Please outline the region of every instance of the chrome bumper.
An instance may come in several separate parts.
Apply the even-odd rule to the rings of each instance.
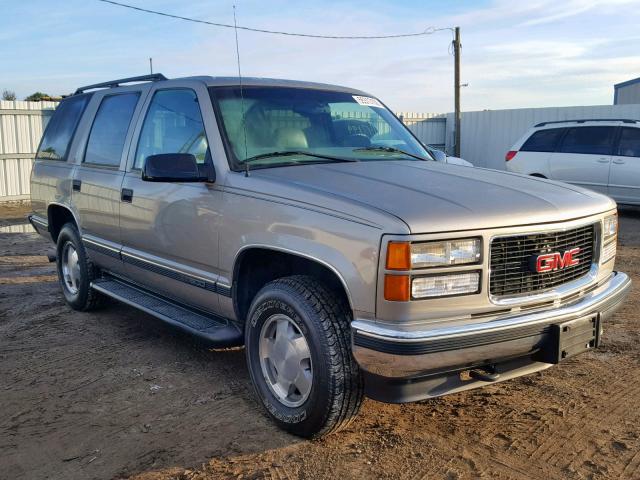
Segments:
[[[500,375],[500,381],[549,367],[549,363],[536,361],[534,354],[548,337],[552,325],[588,316],[599,315],[600,325],[608,319],[620,305],[630,290],[631,280],[626,274],[615,271],[607,281],[574,302],[557,308],[479,323],[417,330],[404,330],[374,323],[370,321],[356,320],[352,322],[353,355],[365,373],[365,383],[368,377],[403,382],[416,383],[412,379],[429,377],[441,379],[436,389],[421,395],[412,394],[410,399],[401,398],[396,401],[411,401],[480,386],[486,382],[451,382],[451,375],[443,375],[454,371],[458,377],[460,371],[478,365],[510,363],[510,367]],[[386,397],[374,393],[373,398]],[[443,381],[450,382],[448,386],[441,385]],[[382,398],[383,402],[395,400]]]

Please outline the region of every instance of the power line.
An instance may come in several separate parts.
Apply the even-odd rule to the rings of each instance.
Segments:
[[[126,4],[111,0],[97,0],[101,2],[142,12],[171,18],[223,28],[235,28],[242,30],[268,34],[325,39],[352,40],[386,39],[399,38],[414,37],[430,35],[436,32],[446,30],[453,30],[449,27],[441,28],[429,27],[421,32],[416,32],[399,34],[350,36],[346,35],[327,35],[287,32],[281,31],[262,29],[240,26],[234,27],[234,25],[214,22],[176,15]]]

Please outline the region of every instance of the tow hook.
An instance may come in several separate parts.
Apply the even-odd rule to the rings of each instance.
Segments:
[[[486,382],[495,382],[500,378],[500,374],[496,372],[495,366],[491,365],[487,365],[487,366],[476,368],[469,371],[469,376],[474,379]]]

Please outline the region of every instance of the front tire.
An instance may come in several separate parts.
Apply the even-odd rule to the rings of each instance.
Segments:
[[[95,279],[97,270],[88,257],[76,226],[72,223],[67,223],[62,227],[57,240],[57,272],[60,285],[67,304],[75,310],[88,311],[98,308],[103,304],[104,297],[90,287],[91,281]]]
[[[319,437],[345,428],[357,414],[363,399],[363,381],[357,364],[351,355],[350,330],[351,315],[345,302],[314,278],[305,276],[293,276],[272,281],[260,290],[251,306],[245,331],[245,341],[248,366],[256,394],[272,419],[282,428],[296,435],[308,438]]]

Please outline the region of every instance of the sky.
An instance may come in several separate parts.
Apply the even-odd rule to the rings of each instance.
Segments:
[[[215,22],[233,23],[233,4],[236,8],[239,26],[330,35],[376,35],[424,31],[428,28],[461,26],[462,50],[462,102],[463,111],[512,108],[612,104],[614,84],[640,76],[640,0],[484,0],[452,1],[410,0],[308,0],[302,1],[266,0],[120,0],[137,6]],[[20,99],[38,90],[54,95],[71,93],[78,86],[150,72],[148,58],[153,57],[154,70],[170,77],[197,75],[237,75],[234,31],[142,13],[92,0],[1,0],[3,21],[0,25],[0,90],[14,90]],[[338,84],[358,88],[379,97],[396,112],[448,112],[453,110],[453,58],[451,51],[452,31],[446,29],[427,36],[382,40],[333,40],[290,37],[239,31],[242,75],[295,79]]]

